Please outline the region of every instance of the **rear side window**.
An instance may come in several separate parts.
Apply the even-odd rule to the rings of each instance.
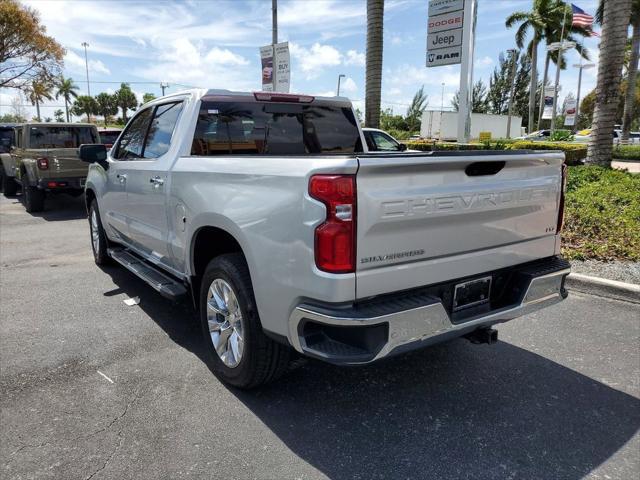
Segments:
[[[173,103],[169,104],[164,104],[157,107],[148,132],[144,153],[144,158],[156,158],[167,152],[169,148],[173,132],[182,109],[182,103]]]
[[[111,132],[99,132],[100,139],[102,144],[109,145],[113,145],[117,139],[120,133],[120,131],[113,131]]]
[[[90,127],[60,126],[33,126],[29,128],[29,148],[36,149],[71,148],[76,148],[83,144],[90,144],[97,143],[97,138],[94,129]]]
[[[330,105],[314,104],[243,102],[214,102],[202,101],[192,147],[192,155],[206,156],[235,154],[296,155],[327,153],[348,154],[362,151],[359,132],[356,121],[350,108]]]
[[[0,128],[0,153],[5,153],[9,151],[11,146],[14,145],[14,128]]]

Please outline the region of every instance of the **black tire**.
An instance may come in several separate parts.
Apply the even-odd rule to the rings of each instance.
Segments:
[[[1,172],[2,177],[1,182],[1,187],[5,197],[15,196],[18,189],[18,185],[13,177],[8,177],[4,171]]]
[[[209,358],[209,366],[216,376],[225,383],[244,389],[251,389],[273,381],[286,372],[290,356],[289,348],[270,339],[263,332],[257,309],[247,263],[241,253],[220,255],[209,262],[202,279],[199,302],[199,310],[204,340]],[[242,334],[244,346],[239,363],[233,369],[225,364],[215,350],[209,329],[207,314],[207,295],[212,282],[217,279],[221,279],[231,286],[238,302],[242,316]]]
[[[106,234],[102,225],[97,203],[97,201],[93,200],[90,207],[88,216],[90,229],[90,235],[91,245],[95,263],[98,265],[102,265],[109,264],[111,259],[108,254],[107,251],[109,244]],[[94,242],[94,229],[96,232],[97,248]],[[93,221],[95,217],[95,225]]]
[[[31,213],[38,212],[44,210],[45,195],[45,191],[41,190],[34,186],[30,186],[28,179],[25,174],[22,179],[23,181],[22,188],[24,200],[25,207],[27,212]]]

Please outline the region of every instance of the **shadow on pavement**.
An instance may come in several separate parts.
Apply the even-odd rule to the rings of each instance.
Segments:
[[[250,393],[229,388],[293,453],[331,478],[475,478],[580,479],[606,460],[632,438],[640,426],[640,400],[534,353],[504,342],[491,346],[474,346],[463,340],[454,341],[367,367],[341,368],[309,360],[274,384]],[[140,307],[180,346],[192,352],[206,363],[200,329],[190,305],[173,305],[119,266],[104,268],[119,288],[104,295],[123,293],[141,298]]]
[[[32,216],[41,218],[47,221],[59,221],[83,219],[87,217],[84,194],[76,197],[66,194],[48,194],[45,200],[45,209],[41,212],[31,213]],[[23,195],[18,194],[15,199],[24,205]]]

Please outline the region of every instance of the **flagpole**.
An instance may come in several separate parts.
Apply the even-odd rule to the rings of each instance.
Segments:
[[[551,135],[553,135],[555,131],[556,114],[558,95],[558,89],[562,57],[565,25],[566,21],[567,6],[565,3],[560,41],[560,45],[558,51],[557,65],[555,81],[554,90],[553,107],[551,125]]]

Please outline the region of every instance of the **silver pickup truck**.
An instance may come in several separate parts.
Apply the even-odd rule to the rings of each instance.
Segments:
[[[568,295],[563,285],[570,266],[559,254],[564,195],[563,154],[545,151],[369,153],[348,99],[272,93],[241,93],[217,90],[193,90],[156,99],[138,110],[108,153],[103,145],[81,145],[80,157],[91,164],[85,187],[93,252],[98,265],[114,259],[165,296],[174,300],[190,294],[198,310],[213,372],[228,383],[247,389],[271,381],[284,371],[293,352],[337,364],[363,364],[459,336],[490,344],[497,338],[492,326],[560,301]]]

